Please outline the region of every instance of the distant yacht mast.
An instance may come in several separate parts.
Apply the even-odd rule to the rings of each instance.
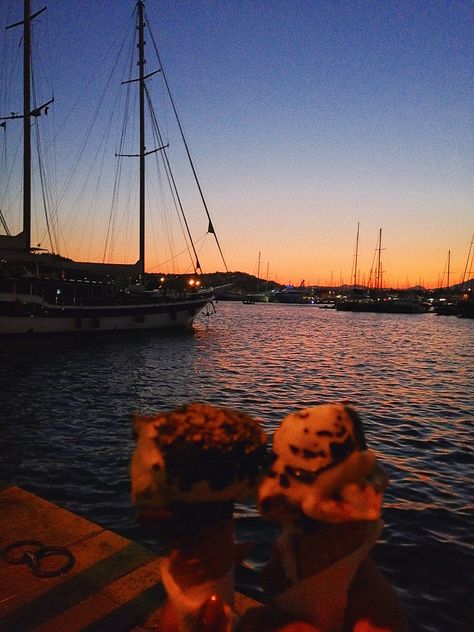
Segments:
[[[376,280],[376,290],[382,290],[382,264],[381,260],[382,240],[382,230],[380,227],[379,231],[379,235],[378,248],[377,257]]]
[[[260,290],[260,274],[261,256],[261,252],[259,251],[258,255],[258,259],[257,278],[257,294]]]
[[[472,254],[473,256],[474,234],[473,232],[470,244],[467,258],[461,281],[461,285],[464,290],[464,285],[471,273],[473,261]]]
[[[448,251],[447,272],[447,288],[449,291],[450,283],[450,263],[451,253],[449,249]]]
[[[353,285],[353,289],[355,290],[357,286],[357,282],[358,262],[358,258],[359,236],[359,228],[360,224],[358,221],[357,226],[356,246],[355,253],[354,266]]]

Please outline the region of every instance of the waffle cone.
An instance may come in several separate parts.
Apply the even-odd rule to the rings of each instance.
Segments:
[[[298,575],[299,579],[304,579],[324,570],[359,547],[367,536],[369,522],[353,522],[338,524],[319,524],[315,530],[298,534],[294,539],[294,546]]]
[[[196,532],[194,536],[189,536],[181,541],[174,544],[168,557],[169,563],[169,571],[175,582],[182,590],[223,577],[233,567],[235,544],[233,522],[229,518],[207,527]]]

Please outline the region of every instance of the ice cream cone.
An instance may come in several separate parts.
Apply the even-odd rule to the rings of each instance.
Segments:
[[[339,403],[318,406],[288,415],[275,433],[273,444],[274,459],[261,484],[257,495],[262,516],[282,523],[282,532],[272,550],[272,557],[264,574],[264,584],[269,597],[279,611],[310,622],[323,632],[339,632],[343,628],[348,589],[360,563],[368,556],[380,533],[382,525],[380,518],[383,493],[388,479],[377,462],[375,453],[367,449],[362,423],[354,409],[346,404]]]
[[[214,522],[207,517],[203,517],[208,505],[196,504],[186,508],[187,525],[193,525],[193,530],[169,540],[169,553],[163,560],[161,570],[163,584],[176,616],[177,629],[181,632],[210,632],[230,629],[234,596],[234,553],[235,549],[234,532],[232,516],[219,518]],[[226,503],[222,509],[223,513],[231,511],[232,503]],[[196,520],[192,521],[192,514],[195,514]],[[224,627],[223,620],[227,622]]]
[[[137,507],[139,519],[155,526],[158,537],[168,550],[161,567],[162,580],[180,632],[227,632],[231,625],[234,594],[234,567],[235,545],[232,517],[234,500],[241,500],[254,492],[262,469],[265,452],[265,436],[256,420],[245,414],[204,404],[192,404],[170,412],[136,420],[134,426],[137,437],[137,445],[131,463],[132,499]]]

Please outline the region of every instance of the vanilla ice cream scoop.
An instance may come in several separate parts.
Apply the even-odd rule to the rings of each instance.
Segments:
[[[287,416],[273,435],[273,462],[260,486],[258,497],[262,515],[290,522],[303,512],[309,518],[331,522],[341,522],[349,520],[374,520],[379,517],[383,491],[387,483],[387,478],[376,461],[375,454],[367,449],[361,418],[352,407],[344,403],[331,403],[300,410]]]

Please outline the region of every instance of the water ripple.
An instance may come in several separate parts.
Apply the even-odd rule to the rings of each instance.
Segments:
[[[1,341],[0,383],[4,416],[0,426],[1,478],[23,486],[150,547],[159,545],[135,523],[129,496],[128,462],[133,446],[130,429],[131,415],[172,408],[187,401],[206,401],[247,411],[260,418],[270,436],[282,417],[297,408],[331,400],[348,400],[358,407],[365,421],[368,443],[376,450],[390,474],[384,513],[386,527],[373,555],[399,591],[413,622],[413,631],[461,632],[470,628],[468,578],[472,572],[474,499],[472,438],[474,366],[472,359],[474,332],[472,321],[424,315],[417,316],[344,313],[307,306],[221,303],[214,318],[198,322],[194,332],[182,334],[106,334],[100,337],[68,337]],[[237,574],[239,586],[258,597],[258,578],[277,528],[261,521],[252,502],[238,506],[238,538],[259,542]]]

